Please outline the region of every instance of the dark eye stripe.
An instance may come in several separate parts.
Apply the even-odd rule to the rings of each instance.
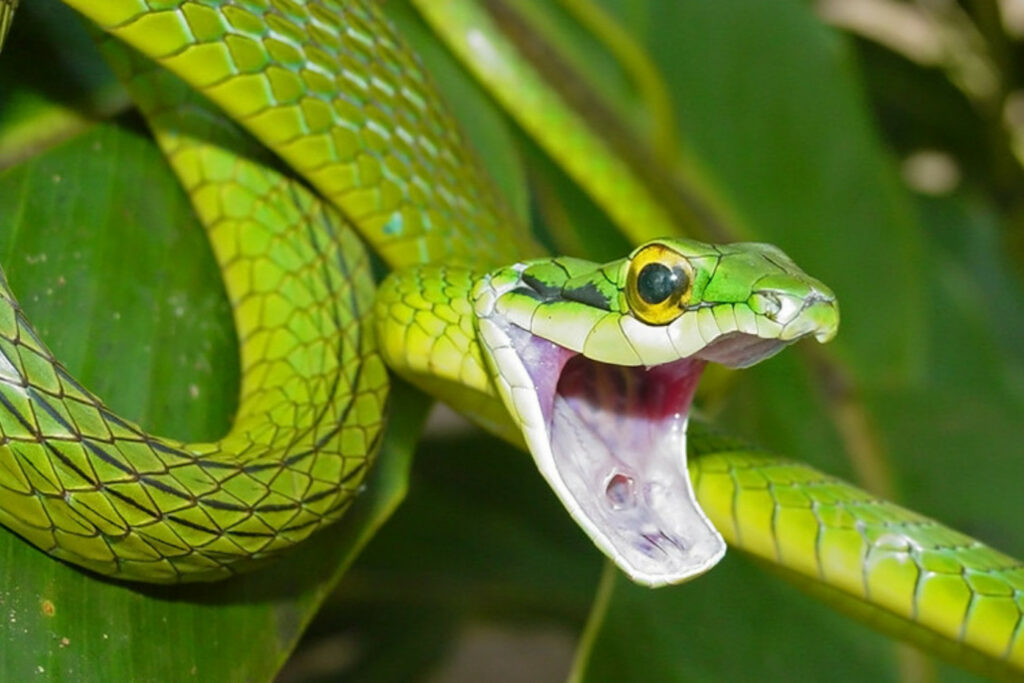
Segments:
[[[601,310],[611,310],[611,305],[606,295],[594,283],[588,283],[580,287],[564,290],[563,295],[566,300],[576,301]]]
[[[534,276],[524,273],[521,281],[535,292],[537,298],[543,301],[557,300],[561,295],[562,291],[561,287],[549,285],[540,280]]]
[[[638,295],[646,302],[653,305],[662,303],[674,293],[685,289],[688,283],[686,273],[680,268],[671,269],[660,263],[650,263],[643,267],[637,277],[636,286]]]

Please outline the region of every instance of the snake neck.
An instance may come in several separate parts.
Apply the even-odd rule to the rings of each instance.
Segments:
[[[481,275],[471,269],[452,266],[422,266],[392,272],[378,288],[375,315],[378,338],[385,361],[398,375],[418,388],[439,399],[487,430],[514,445],[523,447],[523,438],[519,427],[509,416],[503,405],[488,368],[478,339],[472,301],[472,292]]]

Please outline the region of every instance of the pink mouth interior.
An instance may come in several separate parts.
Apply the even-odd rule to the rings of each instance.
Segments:
[[[577,508],[572,514],[587,518],[603,535],[619,557],[628,557],[632,567],[657,585],[660,576],[670,576],[720,556],[720,539],[695,502],[686,467],[685,440],[687,418],[703,367],[708,360],[741,367],[776,353],[785,343],[743,334],[726,335],[704,348],[699,354],[650,368],[619,366],[594,361],[510,324],[505,330],[532,379],[547,430],[553,466]]]
[[[578,355],[566,362],[555,392],[550,432],[558,469],[571,491],[590,500],[591,514],[601,517],[639,552],[662,563],[678,553],[686,553],[695,541],[673,522],[679,507],[671,508],[672,500],[685,485],[685,429],[690,406],[705,362],[689,358],[650,368],[617,366],[598,363]],[[581,447],[575,451],[584,455],[567,460],[556,456],[574,444]]]
[[[597,362],[510,325],[508,332],[535,385],[557,473],[582,513],[606,533],[609,543],[628,555],[645,558],[653,575],[684,564],[690,551],[708,534],[705,529],[692,529],[688,474],[685,467],[685,429],[690,406],[705,361],[691,357],[651,368],[619,366]]]

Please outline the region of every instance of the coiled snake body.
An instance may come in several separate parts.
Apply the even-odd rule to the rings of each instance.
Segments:
[[[582,529],[634,579],[653,586],[683,580],[710,568],[730,543],[792,570],[842,603],[946,654],[1000,669],[1024,666],[1024,571],[1019,563],[969,538],[813,470],[701,432],[692,441],[688,477],[684,461],[688,407],[704,362],[748,366],[807,335],[830,339],[839,321],[833,294],[772,246],[752,244],[718,246],[671,238],[648,241],[624,259],[606,264],[543,256],[487,180],[416,60],[372,2],[257,0],[234,3],[191,0],[67,1],[112,37],[103,49],[138,103],[205,225],[232,303],[240,344],[242,383],[238,413],[230,433],[215,443],[187,444],[149,434],[111,412],[52,357],[0,279],[0,522],[46,552],[104,574],[132,580],[167,582],[219,579],[300,541],[344,512],[373,460],[387,410],[387,365],[506,438],[529,447],[542,473]],[[395,271],[375,296],[363,240]],[[286,163],[302,180],[281,171],[262,145]],[[14,2],[5,0],[0,25],[5,28]]]

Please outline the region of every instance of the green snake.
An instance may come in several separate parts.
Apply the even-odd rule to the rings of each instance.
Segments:
[[[690,435],[688,468],[685,460],[689,406],[704,363],[747,366],[808,335],[826,341],[837,331],[838,311],[833,294],[772,245],[713,245],[672,237],[672,215],[640,183],[619,185],[590,177],[593,167],[566,162],[610,212],[645,218],[630,238],[643,243],[625,258],[605,264],[542,254],[486,177],[412,52],[373,2],[69,0],[70,4],[112,37],[103,48],[140,107],[205,225],[233,307],[243,369],[239,407],[231,432],[214,443],[189,444],[156,436],[117,416],[68,374],[35,333],[0,276],[0,523],[55,557],[116,578],[154,582],[210,580],[229,576],[295,544],[342,515],[357,494],[379,444],[387,408],[387,366],[502,437],[529,449],[545,479],[583,530],[634,580],[650,585],[678,582],[710,569],[730,544],[779,565],[844,609],[960,662],[1002,675],[1024,669],[1024,566],[981,543],[809,468],[700,430]],[[504,43],[485,26],[466,29],[472,2],[421,3],[431,24],[452,28],[447,40],[504,55]],[[394,271],[375,293],[364,242]],[[580,135],[550,142],[553,150],[566,141],[601,158],[615,155]],[[0,27],[7,28],[14,2],[0,0]],[[629,165],[599,164],[607,172],[631,179]],[[266,147],[302,179],[282,171]],[[531,103],[558,105],[542,94]]]

